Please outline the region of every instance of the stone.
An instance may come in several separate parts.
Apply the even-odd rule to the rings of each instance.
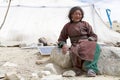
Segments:
[[[49,60],[36,60],[36,64],[39,65],[44,63],[48,61]]]
[[[39,77],[41,78],[45,76],[51,75],[51,72],[49,71],[40,71],[38,74]]]
[[[76,73],[72,70],[68,70],[70,71],[66,71],[63,73],[63,77],[75,77]]]
[[[101,74],[105,74],[115,76],[120,76],[120,48],[118,47],[103,46],[101,46],[101,51],[100,56],[98,62],[98,67]]]
[[[10,73],[6,73],[5,76],[4,80],[20,80],[20,79],[17,75],[16,73],[12,72]]]
[[[39,38],[38,41],[39,43],[43,43],[43,46],[47,46],[47,39],[43,37]]]
[[[55,47],[51,52],[50,58],[52,62],[53,62],[63,68],[68,68],[72,67],[72,63],[70,57],[69,52],[68,50],[66,54],[63,54],[61,48]]]
[[[57,71],[55,67],[54,68],[54,64],[50,63],[49,63],[46,65],[45,66],[44,70],[47,71],[49,71],[54,74],[57,74]]]

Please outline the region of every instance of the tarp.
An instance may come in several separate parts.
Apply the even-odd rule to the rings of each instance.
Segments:
[[[35,0],[37,1],[31,0],[12,0],[11,6],[7,16],[7,18],[3,27],[0,31],[0,41],[15,41],[19,42],[30,43],[37,42],[37,41],[40,37],[44,37],[48,39],[51,43],[56,43],[60,33],[60,32],[64,25],[69,21],[68,18],[68,12],[72,6],[81,6],[83,9],[85,14],[84,19],[84,20],[88,21],[93,28],[93,29],[98,36],[99,40],[99,42],[112,42],[114,43],[120,41],[120,34],[111,30],[106,26],[101,18],[97,12],[97,11],[94,6],[94,5],[89,4],[85,4],[81,3],[77,0]],[[6,11],[8,1],[1,1],[0,12],[0,23],[1,23],[4,17],[4,15]]]

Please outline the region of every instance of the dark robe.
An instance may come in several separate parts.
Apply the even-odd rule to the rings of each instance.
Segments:
[[[67,40],[69,36],[72,46],[71,44],[70,53],[73,64],[73,66],[80,67],[81,67],[82,62],[80,61],[84,60],[91,61],[93,60],[96,46],[97,36],[93,31],[91,26],[89,25],[90,24],[84,21],[80,21],[82,22],[72,23],[67,23],[63,28],[59,37],[58,41],[59,43],[61,42],[65,42],[66,44],[66,40]],[[85,40],[81,42],[80,41],[80,40]]]

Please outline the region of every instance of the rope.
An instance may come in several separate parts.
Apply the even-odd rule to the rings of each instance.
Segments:
[[[11,5],[11,7],[19,7],[32,8],[70,8],[74,6],[44,6],[40,5],[42,6],[38,6],[26,5],[19,4],[17,5]],[[89,5],[81,5],[81,7],[87,7],[91,5]],[[5,6],[0,6],[1,7],[7,7]]]
[[[1,30],[4,24],[7,17],[8,12],[10,7],[11,1],[12,0],[9,0],[8,8],[7,9],[6,13],[4,17],[4,19],[0,27],[0,31]]]

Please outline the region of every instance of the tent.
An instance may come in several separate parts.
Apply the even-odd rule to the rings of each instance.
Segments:
[[[83,8],[85,15],[84,20],[88,21],[91,25],[92,25],[93,29],[98,36],[99,42],[115,43],[120,41],[120,34],[114,31],[113,31],[106,26],[104,22],[99,15],[94,5],[92,4],[86,4],[81,3],[77,0],[34,0],[12,0],[10,6],[5,22],[1,30],[0,31],[0,39],[1,43],[7,41],[5,42],[10,42],[15,41],[19,43],[36,43],[37,41],[40,37],[44,37],[48,39],[50,43],[56,43],[59,36],[60,32],[64,25],[66,23],[69,21],[67,16],[68,14],[69,9],[74,6],[80,6]],[[8,6],[9,0],[1,0],[0,3],[0,24],[2,24],[3,19]]]

